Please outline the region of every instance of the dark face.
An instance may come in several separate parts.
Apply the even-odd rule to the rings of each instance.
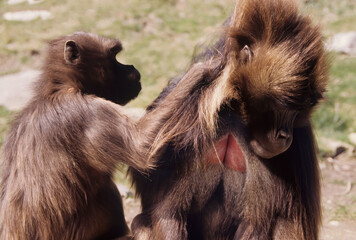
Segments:
[[[88,94],[93,94],[121,105],[124,105],[137,96],[141,89],[140,74],[132,65],[124,65],[117,61],[116,56],[122,49],[121,43],[116,40],[103,38],[93,35],[78,34],[71,37],[75,40],[68,40],[65,44],[65,53],[64,60],[71,68],[75,68],[77,75],[81,76],[80,80],[82,85],[82,91]]]
[[[235,78],[236,94],[238,102],[236,110],[243,120],[248,132],[248,143],[255,154],[264,159],[270,159],[286,151],[290,146],[293,140],[293,129],[302,125],[309,121],[309,110],[316,104],[319,94],[311,90],[315,88],[314,79],[298,72],[296,65],[291,70],[289,65],[283,66],[284,62],[280,61],[280,54],[268,56],[273,51],[267,52],[254,52],[246,45],[239,53],[241,63]]]
[[[121,105],[124,105],[137,96],[141,90],[140,75],[139,71],[132,65],[126,65],[121,63],[116,59],[117,55],[121,50],[121,44],[119,45],[115,45],[109,49],[106,59],[105,76],[109,84],[106,98],[112,101]]]
[[[292,111],[288,109],[271,105],[271,103],[265,102],[265,106],[260,108],[261,104],[257,104],[252,108],[247,110],[249,115],[248,124],[248,130],[250,137],[249,143],[253,151],[259,156],[263,158],[269,159],[282,153],[290,147],[293,139],[293,129],[295,125],[295,120],[297,113],[296,111]]]
[[[140,76],[140,74],[138,70],[132,65],[125,65],[118,62],[116,62],[114,68],[116,73],[117,79],[115,83],[115,91],[116,95],[115,96],[114,95],[112,100],[117,103],[121,105],[124,105],[131,100],[137,97],[141,89]]]
[[[268,97],[264,97],[260,99],[246,99],[245,111],[243,111],[245,116],[245,123],[247,126],[249,134],[249,144],[255,154],[262,158],[269,159],[274,157],[286,151],[290,146],[293,140],[293,129],[304,127],[310,124],[310,113],[317,102],[317,98],[308,94],[304,94],[304,102],[311,103],[292,107],[293,106],[282,101],[284,96],[279,96],[274,98]]]

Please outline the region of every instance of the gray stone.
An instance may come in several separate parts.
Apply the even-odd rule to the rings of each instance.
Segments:
[[[9,0],[6,2],[10,5],[14,5],[22,3],[27,1],[30,5],[37,4],[43,1],[44,0]]]
[[[350,55],[356,55],[356,32],[351,31],[353,32],[342,32],[335,35],[330,39],[329,40],[327,44],[327,48],[331,51],[333,51]]]
[[[353,133],[349,134],[349,139],[352,144],[356,145],[356,133]]]
[[[4,13],[3,18],[8,21],[17,21],[26,22],[34,20],[40,18],[43,20],[46,20],[50,18],[51,17],[51,13],[49,11],[43,10],[24,10],[26,11],[8,12]]]
[[[40,71],[34,70],[27,70],[22,72],[8,75],[0,77],[0,104],[11,110],[19,110],[25,106],[28,101],[29,101],[33,94],[32,89],[33,82],[37,80],[40,74]]]

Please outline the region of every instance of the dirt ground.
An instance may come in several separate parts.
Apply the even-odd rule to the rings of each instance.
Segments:
[[[354,186],[356,182],[356,158],[346,157],[341,156],[333,161],[326,161],[321,163],[320,165],[322,172],[322,195],[323,217],[323,225],[321,233],[321,239],[328,240],[356,240],[356,187]]]

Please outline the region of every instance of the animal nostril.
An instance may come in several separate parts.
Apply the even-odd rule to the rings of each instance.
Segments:
[[[140,77],[140,73],[134,68],[133,67],[133,71],[130,72],[128,76],[129,78],[130,79],[135,81],[139,81],[141,76]]]
[[[277,134],[277,139],[280,140],[288,140],[286,139],[290,138],[290,134],[287,132],[283,130],[279,130]]]

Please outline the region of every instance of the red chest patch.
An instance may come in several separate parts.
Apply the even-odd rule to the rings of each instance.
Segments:
[[[206,160],[208,164],[224,164],[224,166],[237,171],[244,172],[246,171],[246,162],[242,151],[237,141],[233,135],[228,134],[215,143],[213,149],[209,151],[207,155]]]

